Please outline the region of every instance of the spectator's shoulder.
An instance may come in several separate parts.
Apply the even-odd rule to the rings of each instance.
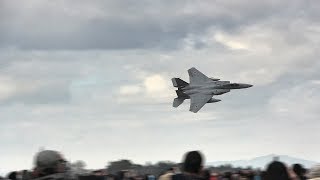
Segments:
[[[170,179],[175,180],[184,180],[185,179],[185,175],[183,174],[176,174],[172,175],[172,178]]]
[[[72,177],[69,173],[55,173],[57,174],[53,174],[49,175],[34,179],[35,180],[76,180],[76,179]]]
[[[198,175],[186,174],[182,173],[184,174],[176,174],[172,176],[172,180],[204,180],[204,178]]]
[[[159,178],[159,180],[172,180],[172,176],[175,174],[172,173],[168,173],[161,175]]]

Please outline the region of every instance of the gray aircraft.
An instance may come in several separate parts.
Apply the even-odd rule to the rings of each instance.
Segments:
[[[230,92],[231,89],[239,89],[253,87],[249,84],[231,83],[228,81],[220,81],[220,79],[214,78],[210,78],[205,75],[193,67],[193,68],[189,69],[188,71],[190,82],[190,84],[184,81],[179,78],[172,78],[173,87],[177,87],[176,93],[178,97],[174,99],[173,103],[173,107],[177,107],[183,103],[185,99],[191,99],[190,107],[189,111],[196,113],[207,103],[214,103],[222,100],[211,98],[215,95],[219,95]]]

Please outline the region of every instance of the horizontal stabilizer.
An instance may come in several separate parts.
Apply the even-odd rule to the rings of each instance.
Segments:
[[[173,107],[175,107],[175,108],[182,104],[183,103],[185,99],[181,98],[175,98],[173,102]]]
[[[190,85],[188,83],[184,81],[179,78],[172,78],[172,82],[174,87],[178,87],[179,88],[184,87]]]

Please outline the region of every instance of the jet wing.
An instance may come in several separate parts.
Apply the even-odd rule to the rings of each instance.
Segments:
[[[212,80],[202,73],[195,68],[194,67],[188,70],[188,71],[190,82],[190,84],[203,84],[209,81],[213,81]]]
[[[200,93],[195,93],[197,94],[190,95],[191,102],[190,104],[190,108],[189,110],[195,113],[196,113],[211,99],[213,95],[204,94]]]

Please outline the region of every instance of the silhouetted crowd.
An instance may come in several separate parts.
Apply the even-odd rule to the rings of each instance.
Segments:
[[[309,179],[316,180],[320,180],[320,166],[316,166],[308,170],[299,164],[295,164],[289,167],[277,159],[269,163],[265,171],[247,169],[235,171],[219,172],[213,172],[209,169],[205,169],[203,165],[203,155],[198,151],[193,151],[187,152],[181,165],[170,168],[166,171],[159,175],[147,174],[138,174],[128,170],[122,170],[114,174],[109,173],[106,169],[95,170],[85,173],[79,173],[75,172],[69,167],[67,162],[61,154],[60,152],[49,150],[45,150],[36,154],[34,161],[34,166],[33,170],[29,170],[17,171],[9,173],[6,178],[0,177],[0,180],[77,180],[158,180],[234,180],[304,180]]]

